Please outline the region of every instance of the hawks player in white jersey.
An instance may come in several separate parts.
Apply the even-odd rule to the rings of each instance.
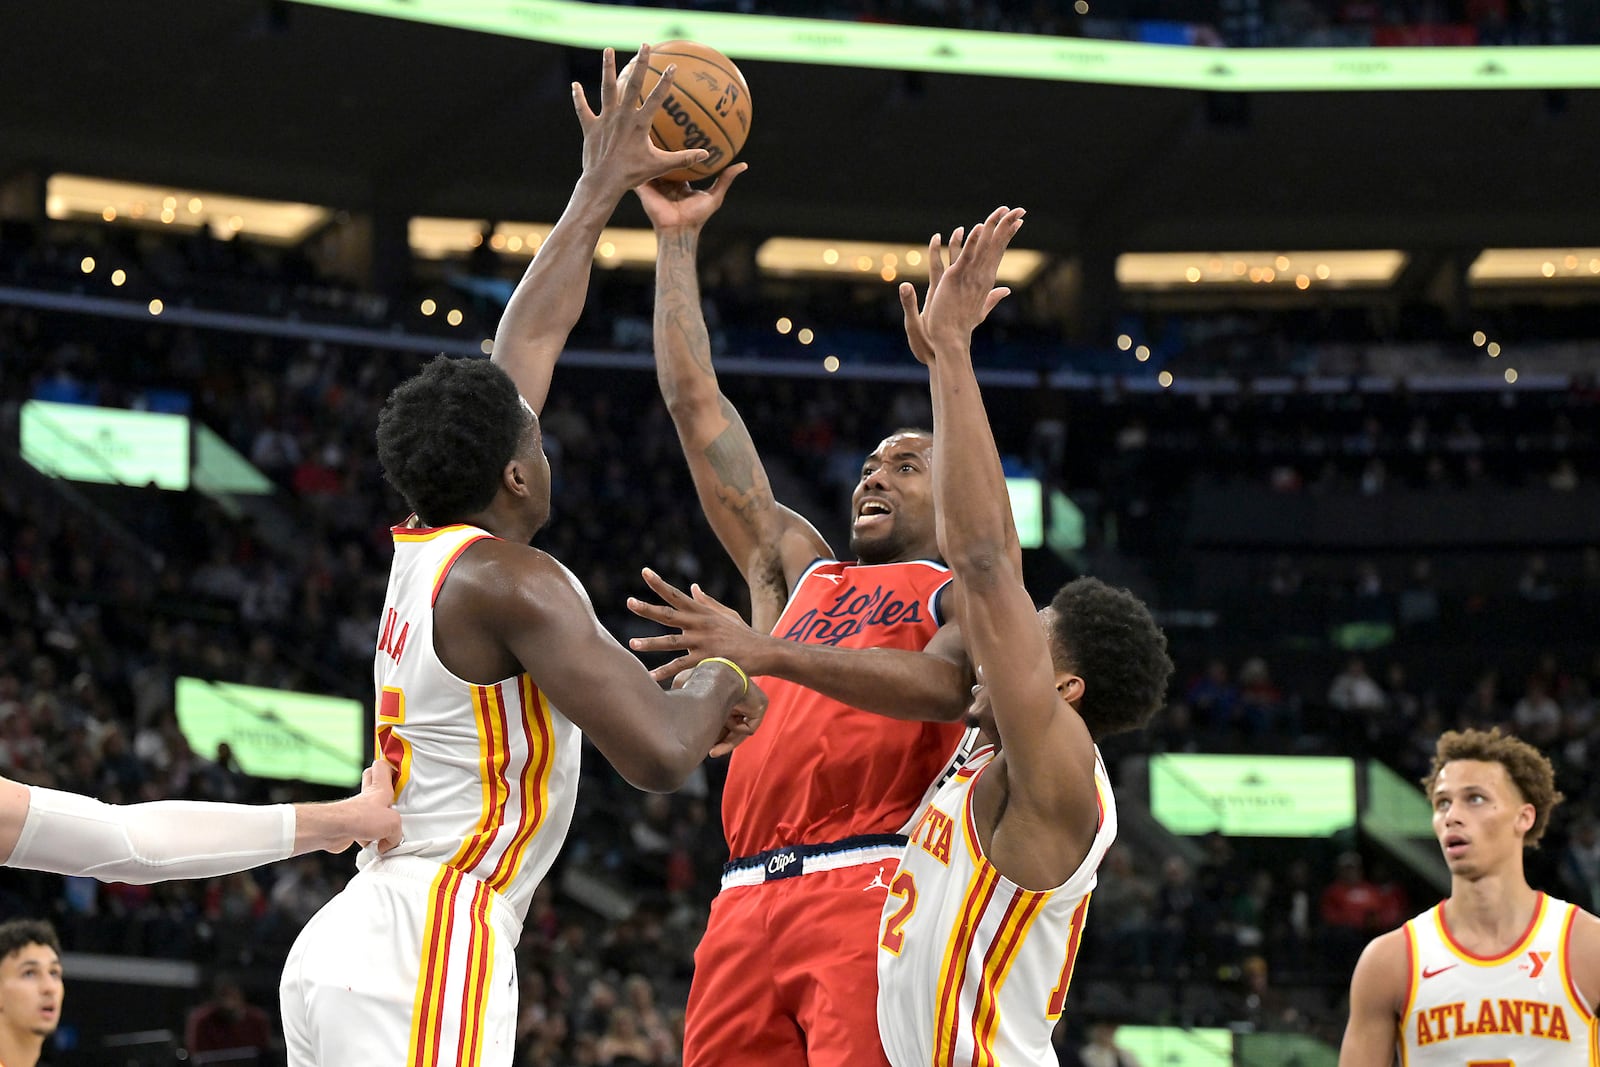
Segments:
[[[1115,804],[1094,739],[1143,725],[1161,704],[1172,667],[1162,634],[1142,602],[1091,578],[1069,582],[1039,614],[1023,584],[1020,551],[998,454],[978,389],[970,354],[970,332],[1008,291],[993,288],[1001,256],[1022,220],[1022,211],[1001,208],[965,240],[953,233],[948,269],[936,236],[929,246],[930,283],[923,307],[908,284],[900,289],[912,351],[930,368],[934,417],[934,490],[941,551],[956,575],[956,612],[980,678],[973,713],[992,747],[981,751],[927,805],[892,879],[880,934],[878,1016],[887,1059],[896,1067],[965,1064],[1055,1064],[1049,1036],[1062,1009],[1099,863],[1116,832]]]
[[[307,924],[286,962],[280,995],[291,1067],[418,1067],[511,1064],[517,1003],[515,949],[534,888],[552,862],[569,825],[578,775],[580,728],[628,781],[646,790],[674,790],[706,756],[729,748],[758,721],[766,700],[732,661],[703,662],[678,691],[664,692],[632,655],[603,630],[581,585],[558,561],[528,544],[550,513],[550,475],[537,420],[555,360],[580,313],[598,234],[624,193],[642,181],[704,156],[704,151],[662,152],[647,134],[673,68],[641,107],[635,107],[649,49],[620,87],[609,49],[603,64],[603,112],[594,115],[575,85],[575,106],[584,129],[584,170],[570,204],[514,294],[497,332],[494,362],[438,359],[391,394],[379,420],[378,448],[386,476],[414,509],[412,520],[394,529],[395,557],[375,652],[378,748],[396,768],[403,843],[383,856],[367,851],[355,878]]]
[[[1424,785],[1434,805],[1433,826],[1452,876],[1450,898],[1369,944],[1355,968],[1350,995],[1350,1015],[1341,1050],[1340,1067],[1389,1067],[1397,1053],[1405,1067],[1571,1067],[1600,1064],[1600,1031],[1594,1012],[1600,1001],[1600,918],[1530,888],[1523,872],[1523,849],[1536,845],[1560,800],[1550,762],[1532,746],[1497,730],[1448,732],[1438,740],[1433,767]]]

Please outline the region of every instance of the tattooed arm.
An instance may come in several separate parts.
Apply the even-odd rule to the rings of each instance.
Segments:
[[[749,583],[752,600],[752,626],[763,632],[777,622],[796,576],[814,559],[832,552],[808,521],[776,501],[746,425],[718,386],[701,306],[695,264],[700,230],[745,166],[739,163],[723,173],[710,191],[696,191],[685,183],[655,183],[637,190],[657,231],[658,251],[654,340],[658,381],[683,447],[703,510],[724,547]]]

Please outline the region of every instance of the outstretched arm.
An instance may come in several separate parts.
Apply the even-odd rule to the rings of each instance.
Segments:
[[[621,198],[635,185],[675,168],[702,160],[705,150],[667,152],[655,147],[649,136],[650,123],[670,90],[675,68],[670,66],[641,107],[634,107],[649,59],[649,46],[644,46],[619,85],[613,50],[604,50],[599,114],[591,111],[581,85],[573,83],[574,106],[583,130],[583,172],[567,206],[517,286],[497,326],[492,358],[509,373],[535,414],[543,408],[556,360],[581,315],[598,238]]]
[[[954,722],[966,712],[970,673],[958,624],[944,624],[921,652],[893,649],[845,649],[781,639],[749,627],[734,609],[720,603],[695,584],[687,594],[646,567],[642,577],[663,602],[657,605],[630,596],[627,605],[635,614],[679,632],[629,641],[630,647],[639,652],[682,651],[682,655],[650,673],[659,681],[666,680],[710,657],[723,656],[738,662],[753,675],[778,677],[809,688],[856,708],[902,720]]]
[[[665,693],[636,659],[602,627],[584,590],[568,570],[547,554],[499,541],[488,541],[475,549],[475,566],[455,569],[441,593],[437,609],[451,617],[480,620],[538,682],[541,692],[575,724],[626,780],[643,791],[674,791],[708,755],[723,753],[755,729],[766,708],[766,697],[741,668],[722,663],[700,664],[682,688]]]
[[[1009,825],[1020,823],[1016,849],[996,831],[994,860],[1008,875],[1027,884],[1057,885],[1079,864],[1094,831],[1095,795],[1092,741],[1083,722],[1056,691],[1054,669],[1046,635],[1022,579],[1021,557],[1000,461],[971,361],[970,340],[972,331],[1005,293],[994,286],[1003,251],[1022,223],[1022,211],[999,208],[963,241],[959,231],[952,237],[950,266],[944,267],[937,237],[930,244],[930,286],[924,308],[919,311],[910,285],[900,289],[912,349],[929,362],[934,406],[934,490],[941,548],[961,591],[960,620],[969,653],[980,670],[1006,757]]]
[[[688,183],[655,182],[637,190],[658,237],[658,253],[654,340],[658,382],[682,445],[702,508],[715,533],[750,586],[754,626],[766,631],[778,620],[795,578],[812,560],[832,552],[808,521],[776,502],[766,473],[742,418],[720,390],[711,359],[710,343],[701,308],[696,262],[700,232],[746,165],[737,163],[722,173],[709,191],[694,190]]]
[[[1372,941],[1363,952],[1353,974],[1350,992],[1350,1013],[1340,1050],[1339,1067],[1388,1067],[1395,1062],[1397,1030],[1410,976],[1408,972],[1403,929],[1385,934]]]
[[[311,851],[341,852],[354,842],[379,841],[381,849],[394,846],[400,837],[400,817],[393,809],[393,771],[379,762],[363,772],[363,789],[357,796],[329,804],[251,805],[179,801],[161,801],[130,805],[109,805],[87,796],[0,780],[0,862],[13,867],[138,884],[174,879],[222,876]]]

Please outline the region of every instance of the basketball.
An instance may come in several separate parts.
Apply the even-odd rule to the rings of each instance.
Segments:
[[[666,173],[662,178],[673,181],[691,181],[713,176],[734,160],[746,142],[751,120],[751,98],[747,84],[735,64],[719,51],[694,41],[672,40],[651,47],[650,67],[641,84],[641,100],[651,92],[668,66],[677,65],[672,87],[652,125],[652,138],[663,150],[706,149],[711,156],[700,164]]]

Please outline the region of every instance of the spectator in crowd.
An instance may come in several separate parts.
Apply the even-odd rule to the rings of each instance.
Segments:
[[[1141,976],[1151,976],[1155,932],[1154,913],[1158,891],[1156,883],[1135,867],[1128,846],[1112,846],[1104,861],[1104,875],[1100,878],[1094,897],[1095,921],[1086,928],[1096,958],[1115,968],[1129,968]]]
[[[1519,737],[1540,748],[1548,746],[1560,735],[1562,722],[1562,711],[1560,706],[1547,690],[1545,680],[1537,675],[1529,677],[1526,692],[1513,708],[1512,720],[1515,731]]]
[[[1568,842],[1560,861],[1560,876],[1571,901],[1591,913],[1600,912],[1600,825],[1591,814],[1580,817],[1570,833]]]
[[[1361,856],[1353,851],[1340,854],[1336,866],[1336,879],[1323,893],[1320,905],[1320,916],[1326,927],[1358,931],[1367,939],[1374,934],[1395,928],[1405,917],[1404,901],[1396,899],[1392,892],[1365,878]]]
[[[1368,674],[1364,660],[1359,657],[1352,657],[1347,662],[1345,669],[1334,678],[1327,695],[1328,703],[1339,711],[1366,717],[1382,711],[1386,704],[1385,694],[1376,681]]]
[[[1116,1044],[1117,1026],[1110,1023],[1098,1022],[1091,1025],[1089,1039],[1080,1049],[1078,1054],[1082,1067],[1141,1067],[1140,1061],[1129,1052]]]
[[[273,1046],[273,1030],[266,1012],[248,1001],[236,976],[224,971],[214,978],[212,998],[191,1010],[186,1020],[184,1041],[191,1060],[198,1065],[210,1063],[260,1063]]]
[[[1257,954],[1245,958],[1240,965],[1239,987],[1235,990],[1233,1003],[1229,1007],[1230,1021],[1247,1023],[1256,1030],[1269,1031],[1290,1031],[1302,1028],[1304,1021],[1300,1012],[1271,981],[1269,965],[1265,959]]]

